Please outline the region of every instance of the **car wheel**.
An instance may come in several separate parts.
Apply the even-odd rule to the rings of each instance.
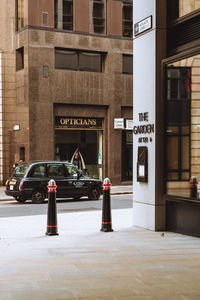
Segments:
[[[20,203],[25,203],[27,199],[21,196],[17,196],[16,198],[15,196],[16,201],[18,201]]]
[[[88,197],[90,200],[98,200],[100,197],[100,190],[97,186],[93,186],[90,190]]]
[[[44,191],[42,190],[37,190],[33,192],[32,197],[32,202],[38,204],[43,203],[46,197],[46,195]]]

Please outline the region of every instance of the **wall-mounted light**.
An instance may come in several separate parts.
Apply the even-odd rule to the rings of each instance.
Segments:
[[[19,124],[15,124],[14,126],[13,124],[13,131],[19,131],[20,129],[20,125]]]

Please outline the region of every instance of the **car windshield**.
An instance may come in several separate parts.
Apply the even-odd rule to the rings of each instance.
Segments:
[[[20,177],[24,175],[25,175],[26,171],[28,168],[28,164],[21,164],[19,165],[15,168],[15,169],[13,173],[13,176]]]

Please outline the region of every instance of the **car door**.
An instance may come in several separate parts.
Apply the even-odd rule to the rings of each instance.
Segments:
[[[62,163],[48,163],[47,166],[47,175],[49,179],[49,180],[54,179],[56,183],[57,187],[57,197],[61,198],[61,197],[65,198],[67,193],[68,187],[68,183],[66,179],[65,171],[64,166]]]
[[[41,188],[46,191],[47,191],[48,179],[46,175],[46,165],[43,163],[40,163],[33,165],[26,179],[26,181],[24,185],[23,186],[32,190],[39,189],[37,188]]]
[[[67,164],[65,165],[68,173],[69,183],[72,190],[72,196],[73,198],[77,198],[84,195],[87,195],[88,191],[88,188],[87,183],[84,179],[83,176],[81,176],[77,169],[74,165]]]

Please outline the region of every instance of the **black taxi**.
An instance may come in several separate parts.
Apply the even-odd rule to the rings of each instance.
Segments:
[[[47,186],[50,179],[54,179],[56,183],[57,187],[57,191],[56,198],[73,198],[77,200],[86,195],[90,200],[98,200],[102,192],[102,181],[98,179],[91,178],[82,174],[74,165],[67,161],[37,161],[29,163],[22,163],[17,166],[14,171],[12,175],[6,182],[5,194],[14,197],[17,201],[22,203],[29,199],[31,199],[33,203],[42,203],[47,197]]]

